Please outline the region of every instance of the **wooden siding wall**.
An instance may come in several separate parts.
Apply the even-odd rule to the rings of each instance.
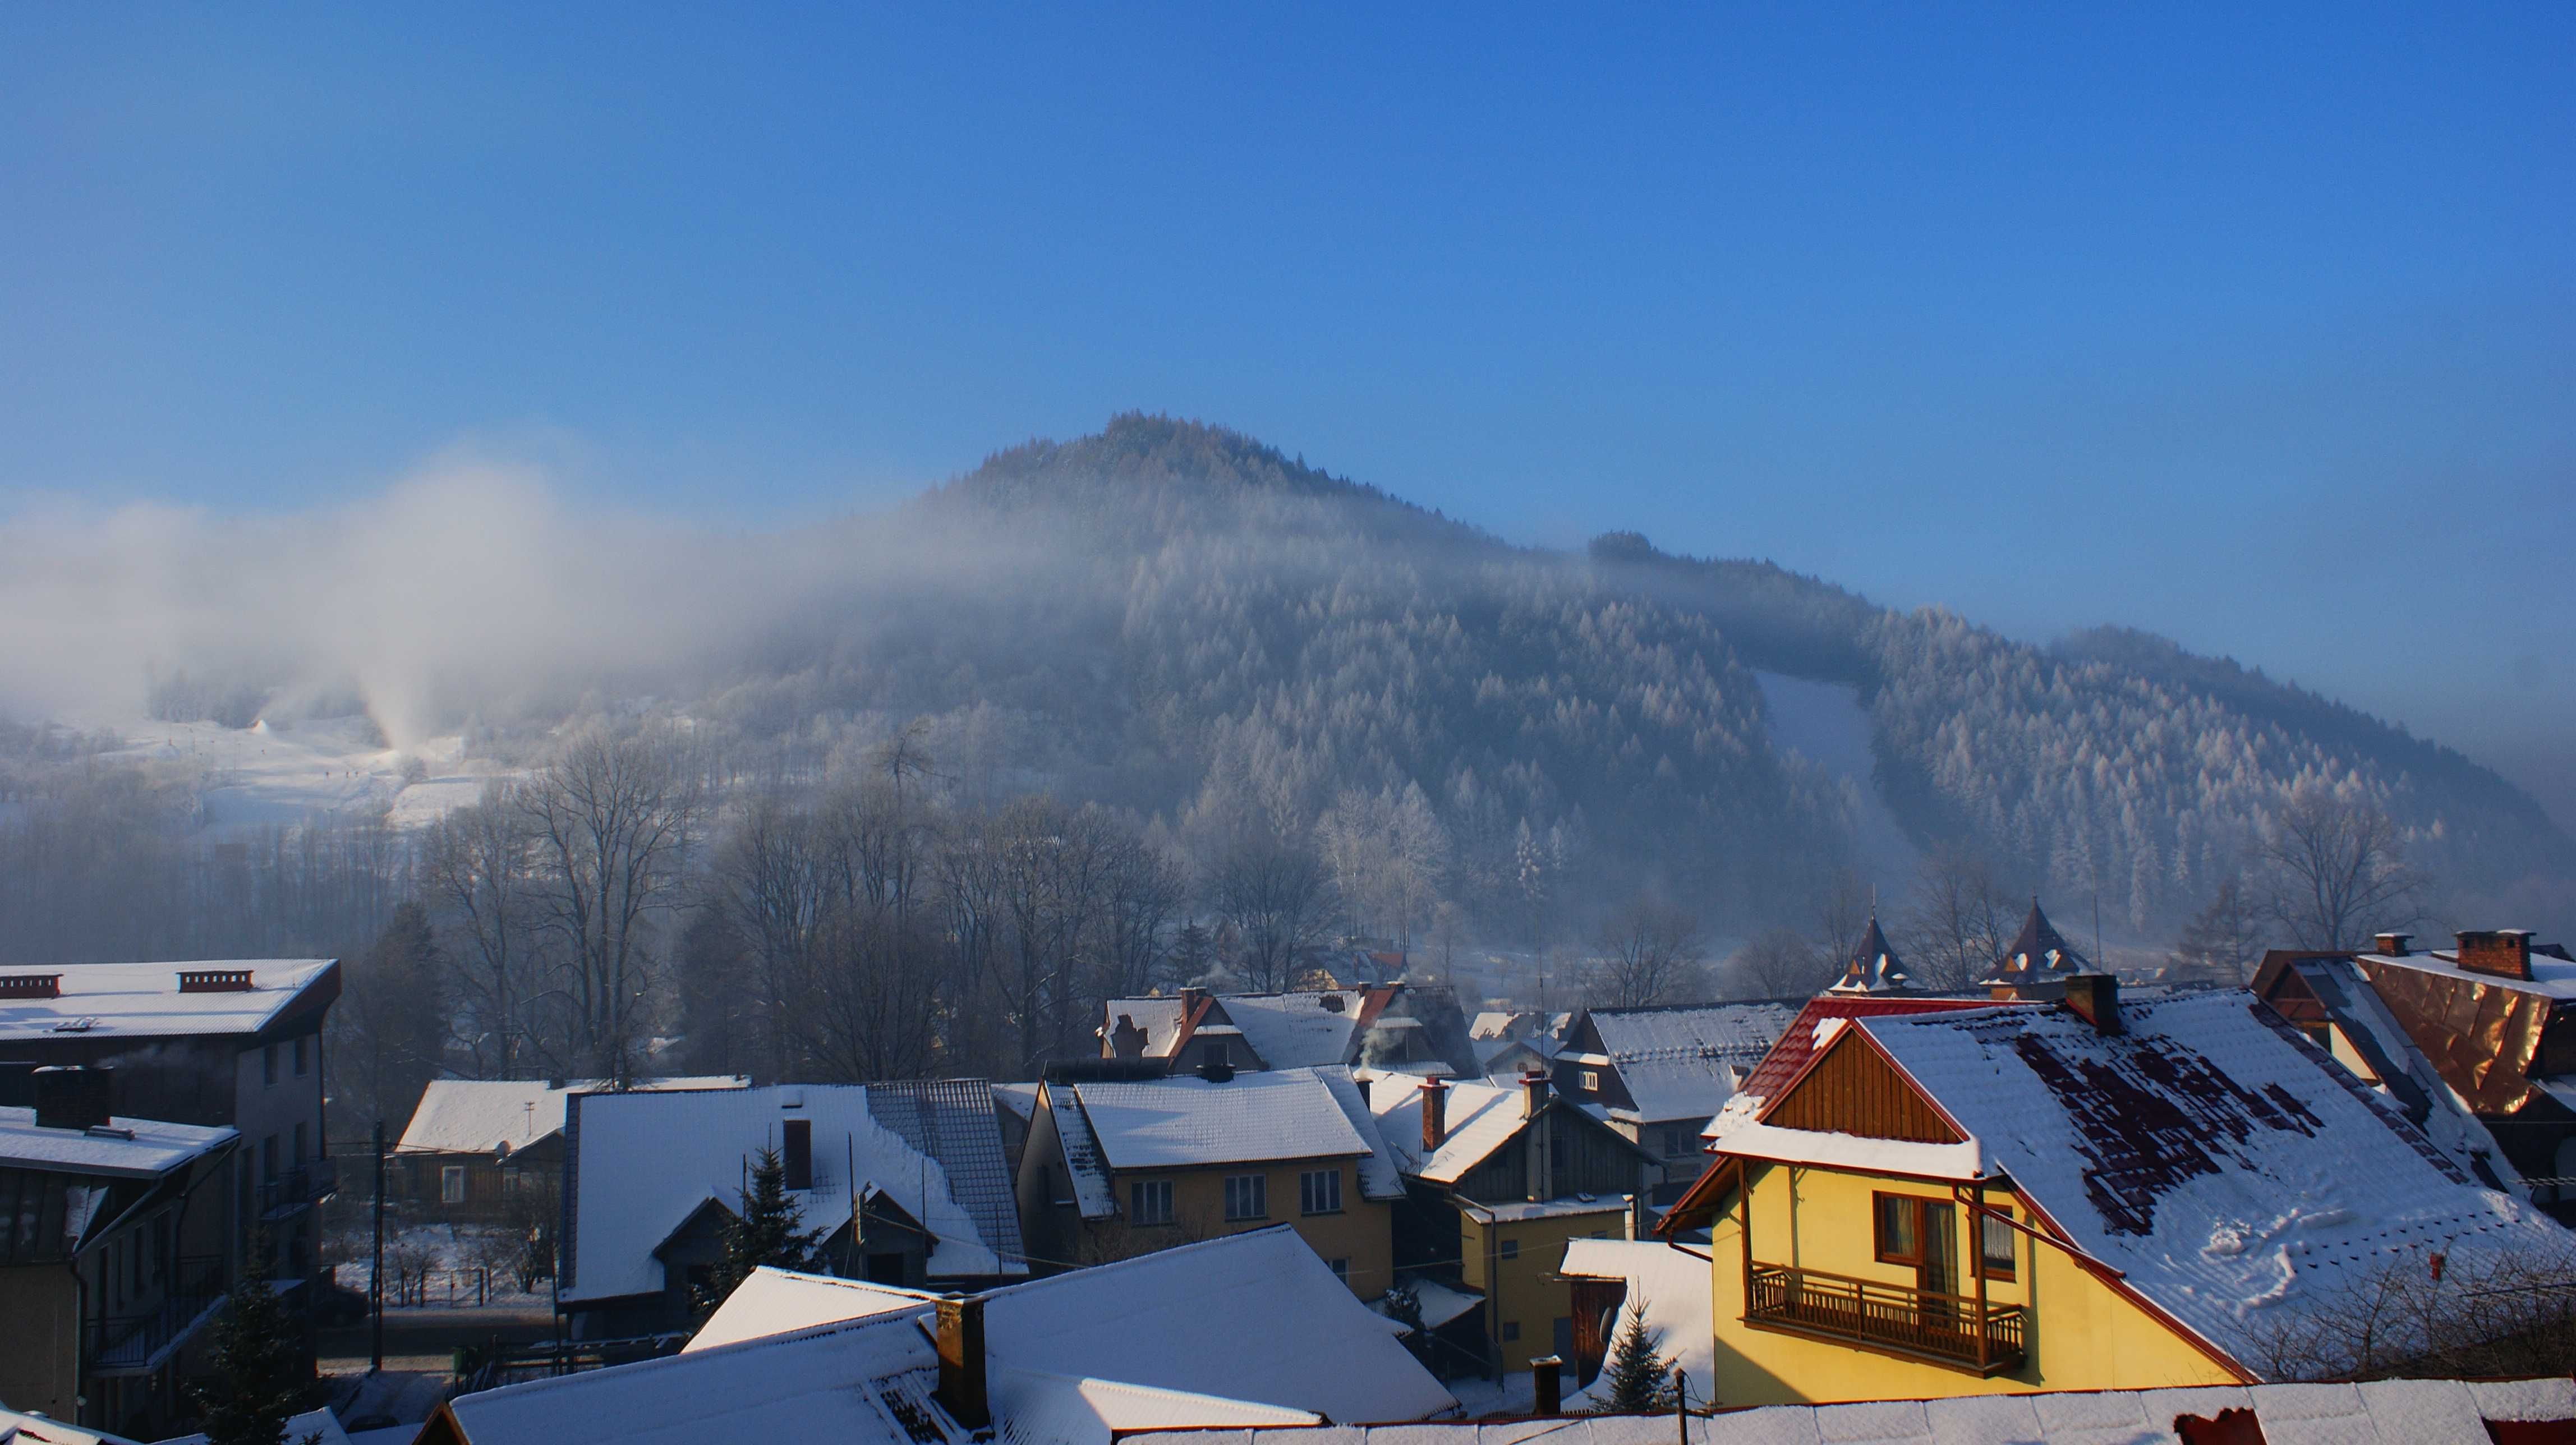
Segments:
[[[1561,1198],[1577,1194],[1620,1195],[1638,1190],[1641,1162],[1629,1142],[1595,1119],[1559,1102],[1550,1121],[1555,1143],[1547,1198]],[[1525,1129],[1460,1180],[1455,1191],[1465,1198],[1488,1204],[1522,1200],[1527,1197],[1526,1154],[1533,1132]]]
[[[1831,1044],[1826,1054],[1767,1116],[1768,1123],[1803,1130],[1840,1132],[1865,1137],[1936,1143],[1960,1143],[1960,1137],[1874,1049],[1849,1034]]]

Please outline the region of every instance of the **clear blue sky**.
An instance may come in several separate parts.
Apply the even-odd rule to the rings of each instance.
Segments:
[[[2576,803],[2576,6],[1694,7],[1661,15],[1197,6],[1029,14],[1023,7],[0,7],[0,492],[292,511],[363,493],[460,442],[547,459],[579,488],[637,507],[763,525],[879,504],[1030,435],[1072,436],[1129,407],[1230,423],[1331,468],[1534,542],[1634,526],[1678,551],[1772,557],[1903,605],[1938,601],[2029,638],[2116,619],[2241,657],[2459,741]]]

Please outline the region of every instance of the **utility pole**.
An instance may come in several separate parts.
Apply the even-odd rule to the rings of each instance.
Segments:
[[[371,1375],[382,1372],[384,1327],[384,1271],[385,1146],[383,1121],[379,1118],[373,1126],[371,1138],[374,1160],[373,1231],[373,1259],[370,1288],[371,1318]]]

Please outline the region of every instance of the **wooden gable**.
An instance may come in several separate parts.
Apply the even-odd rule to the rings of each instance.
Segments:
[[[1837,1132],[1863,1137],[1930,1143],[1963,1143],[1962,1136],[1882,1054],[1860,1037],[1857,1028],[1848,1025],[1763,1117],[1766,1124],[1818,1132]]]

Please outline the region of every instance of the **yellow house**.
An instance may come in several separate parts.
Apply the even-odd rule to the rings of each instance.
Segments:
[[[1391,1205],[1404,1190],[1351,1072],[1335,1067],[1238,1073],[1213,1065],[1196,1075],[1127,1079],[1083,1079],[1078,1065],[1041,1084],[1017,1178],[1018,1204],[1032,1266],[1041,1272],[1100,1264],[1197,1241],[1286,1224],[1363,1300],[1376,1300],[1393,1284]]]
[[[2485,1188],[2246,991],[2212,992],[2123,1005],[2107,975],[2069,980],[2058,1003],[1835,997],[1813,1001],[1709,1131],[1716,1160],[1658,1228],[1670,1240],[1706,1229],[1712,1303],[1716,1403],[1738,1405],[2254,1382],[2280,1373],[2333,1373],[2337,1359],[2283,1355],[2301,1313],[2387,1269],[2437,1268],[2433,1255],[2566,1248],[2566,1232],[2522,1201]]]

